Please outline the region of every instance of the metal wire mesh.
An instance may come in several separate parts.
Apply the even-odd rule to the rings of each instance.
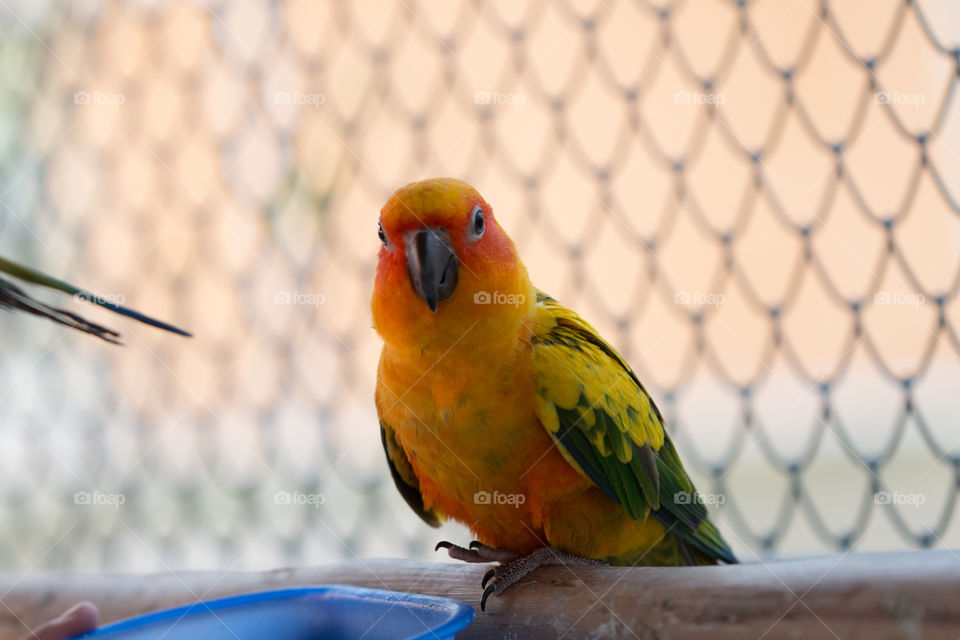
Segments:
[[[455,174],[480,188],[517,242],[536,284],[588,318],[622,350],[661,406],[700,488],[718,498],[720,525],[739,554],[948,545],[960,540],[954,512],[960,480],[960,431],[956,428],[960,111],[955,98],[960,64],[960,13],[951,2],[525,2],[407,2],[395,3],[80,3],[68,6],[0,2],[0,252],[189,328],[197,335],[189,342],[123,324],[128,346],[118,350],[26,318],[0,315],[0,566],[144,569],[261,567],[358,555],[430,555],[437,535],[465,539],[462,529],[436,534],[411,515],[388,481],[371,399],[379,344],[368,321],[378,209],[393,189],[415,178]]]

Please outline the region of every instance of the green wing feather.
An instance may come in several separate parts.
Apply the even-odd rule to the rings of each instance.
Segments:
[[[442,523],[442,515],[434,509],[426,509],[423,500],[418,479],[404,451],[395,438],[393,429],[381,421],[381,439],[395,485],[408,504],[420,518],[433,527],[439,527]]]
[[[601,338],[589,324],[545,294],[538,292],[537,326],[531,339],[533,364],[538,388],[537,413],[544,426],[553,436],[567,460],[613,499],[619,502],[632,519],[644,520],[651,515],[672,530],[682,543],[688,543],[692,549],[681,548],[689,563],[698,563],[698,557],[734,563],[736,559],[716,528],[707,519],[707,513],[666,432],[661,414],[636,376],[615,350]]]
[[[191,338],[191,334],[170,324],[155,319],[123,306],[115,304],[103,298],[39,271],[13,262],[0,257],[0,272],[24,282],[45,287],[75,296],[119,314],[133,319],[145,324]],[[111,330],[86,320],[76,314],[49,306],[34,299],[10,281],[0,278],[0,308],[9,308],[23,311],[47,318],[65,326],[89,333],[113,343],[118,343],[119,334]]]

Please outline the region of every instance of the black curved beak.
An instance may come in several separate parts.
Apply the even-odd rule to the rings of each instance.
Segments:
[[[457,282],[459,260],[450,243],[448,231],[441,228],[422,228],[405,232],[404,237],[408,274],[414,290],[427,304],[431,311],[435,312],[439,303],[449,298],[455,289]]]

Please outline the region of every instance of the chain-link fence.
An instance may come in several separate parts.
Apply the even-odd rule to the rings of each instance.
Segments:
[[[372,399],[379,342],[368,318],[378,209],[394,188],[416,178],[453,174],[479,187],[516,241],[536,283],[593,322],[624,353],[664,411],[697,484],[718,503],[718,522],[739,554],[950,545],[960,542],[955,508],[960,477],[957,299],[960,282],[960,108],[955,96],[960,62],[960,8],[948,0],[901,2],[479,2],[121,2],[57,4],[0,1],[0,252],[185,327],[197,335],[189,341],[82,310],[121,328],[128,346],[118,349],[30,318],[0,315],[0,566],[138,570],[264,567],[360,555],[426,556],[439,538],[468,539],[462,528],[433,532],[411,514],[387,478]]]

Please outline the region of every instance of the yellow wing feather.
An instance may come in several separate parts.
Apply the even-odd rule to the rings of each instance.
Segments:
[[[577,426],[587,432],[590,441],[604,457],[613,451],[621,462],[629,462],[632,457],[631,442],[639,447],[646,445],[657,451],[663,446],[664,438],[662,419],[628,366],[612,348],[601,339],[595,329],[574,312],[542,293],[538,298],[537,320],[532,341],[537,345],[562,347],[558,348],[534,348],[532,356],[540,393],[539,401],[540,417],[545,427],[555,434],[559,428],[557,409],[577,411],[580,417]],[[619,437],[597,427],[596,415],[599,410],[611,418],[619,431]]]
[[[535,327],[530,338],[532,363],[537,386],[536,411],[541,423],[553,437],[566,460],[612,498],[620,503],[631,518],[644,521],[651,513],[678,536],[709,557],[735,563],[734,556],[716,529],[707,519],[706,509],[700,501],[665,430],[663,418],[639,380],[619,355],[586,321],[545,294],[538,292]],[[678,494],[688,496],[687,500],[677,499]]]

